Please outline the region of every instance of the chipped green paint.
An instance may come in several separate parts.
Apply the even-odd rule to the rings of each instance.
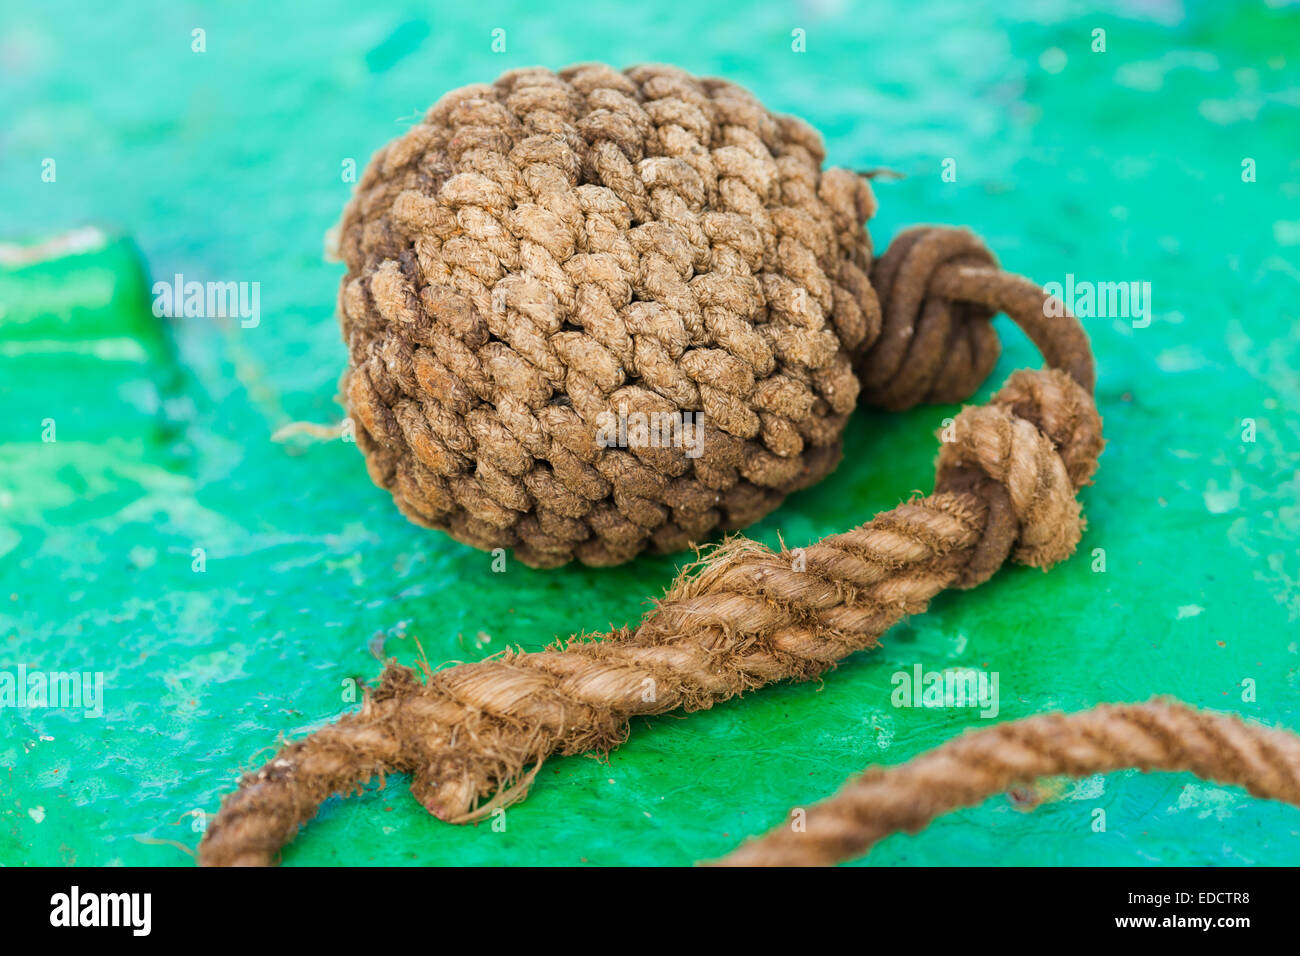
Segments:
[[[54,1],[0,11],[0,183],[0,597],[0,668],[103,671],[106,712],[98,720],[65,710],[0,710],[0,863],[187,864],[196,819],[282,735],[298,735],[347,711],[347,681],[377,674],[376,650],[408,662],[478,659],[513,643],[536,649],[558,634],[633,621],[681,558],[643,558],[621,569],[490,572],[490,558],[408,524],[369,481],[351,445],[271,436],[291,421],[332,422],[343,353],[332,311],[339,267],[322,261],[322,238],[346,198],[345,160],[363,161],[446,89],[531,63],[669,61],[748,84],[773,108],[801,113],[825,133],[833,163],[901,169],[908,178],[878,181],[877,244],[912,221],[967,222],[1016,270],[1043,280],[1150,281],[1152,324],[1091,317],[1108,441],[1097,483],[1083,494],[1090,523],[1080,554],[1048,574],[1011,568],[977,591],[950,595],[818,684],[775,688],[702,714],[643,721],[607,763],[581,757],[548,762],[530,799],[509,811],[507,831],[442,825],[415,806],[402,779],[350,802],[335,801],[286,856],[287,863],[682,863],[715,856],[827,793],[869,761],[899,762],[981,721],[975,711],[891,707],[892,674],[915,666],[997,671],[1001,719],[1161,693],[1300,729],[1300,478],[1300,345],[1296,50],[1300,11],[1258,5],[1150,3],[1127,15],[1070,16],[1060,4],[873,3],[869,16],[835,0],[806,7],[548,4],[543,7],[317,4],[310,19],[284,2],[182,13],[172,4],[98,14],[94,31],[68,31],[79,5]],[[866,863],[1295,863],[1300,813],[1180,775],[1121,775],[1044,783],[1031,798],[998,799],[877,847]],[[764,542],[797,545],[854,524],[930,483],[935,431],[953,407],[854,416],[841,469],[752,529]],[[261,282],[262,323],[153,319],[149,285],[179,272],[199,279]],[[22,266],[12,244],[91,223],[108,223],[104,242]],[[1004,322],[1007,352],[981,397],[1034,353]],[[190,52],[193,27],[207,30],[207,53]],[[494,28],[508,30],[507,53],[490,52]],[[790,52],[793,28],[806,30],[807,53]],[[1095,28],[1107,30],[1107,53],[1090,51]],[[56,182],[41,182],[43,159],[57,160]],[[1106,833],[1091,832],[1095,808],[1106,810]],[[946,158],[956,160],[957,182],[939,177]]]

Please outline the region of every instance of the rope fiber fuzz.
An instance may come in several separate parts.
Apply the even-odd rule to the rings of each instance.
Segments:
[[[520,798],[549,756],[608,751],[626,740],[631,717],[702,709],[777,681],[814,679],[850,654],[876,646],[884,632],[945,589],[977,586],[1009,560],[1045,569],[1072,554],[1085,526],[1077,492],[1090,481],[1103,445],[1091,348],[1079,322],[1030,280],[1004,272],[978,238],[962,228],[920,227],[902,232],[877,261],[863,226],[876,207],[866,178],[822,167],[821,139],[799,120],[771,115],[744,89],[661,66],[616,71],[593,64],[561,71],[527,70],[447,95],[418,126],[376,154],[344,216],[339,240],[347,264],[339,305],[351,363],[342,387],[372,476],[411,518],[481,548],[510,547],[528,564],[615,564],[649,547],[675,551],[715,530],[746,525],[835,467],[843,423],[859,399],[887,410],[969,398],[995,365],[1000,346],[989,319],[1005,311],[1038,347],[1049,367],[1014,372],[987,404],[961,411],[937,458],[934,491],[792,554],[733,537],[688,567],[637,626],[432,672],[424,679],[391,662],[360,710],[286,747],[227,796],[199,846],[203,865],[269,865],[330,795],[351,793],[392,771],[411,774],[413,796],[443,821],[466,822]],[[593,441],[601,415],[617,408],[705,412],[704,454],[691,460],[670,449],[601,448]],[[778,837],[742,850],[739,860],[824,862],[879,836],[865,824],[854,830],[831,808],[825,844],[799,855]],[[962,786],[945,777],[933,812],[998,783],[991,771]],[[891,815],[886,825],[908,827],[922,818]]]
[[[954,230],[905,233],[875,271],[866,223],[877,207],[868,180],[841,168],[824,169],[820,135],[800,119],[769,113],[751,93],[733,84],[658,65],[626,70],[587,63],[560,71],[523,69],[447,94],[419,124],[374,155],[339,223],[339,251],[348,266],[339,291],[339,312],[350,361],[340,389],[371,475],[409,518],[481,549],[510,548],[525,564],[549,568],[575,559],[590,565],[620,564],[644,550],[679,551],[719,530],[744,528],[830,472],[840,460],[842,428],[859,399],[889,409],[968,398],[993,368],[1000,348],[988,321],[997,307],[1041,314],[1042,293],[1027,283],[1012,297],[992,255],[972,234]],[[631,417],[693,423],[692,449],[643,440],[620,447],[600,439],[602,424]],[[1077,361],[1091,361],[1085,338],[1067,344]]]
[[[1090,479],[1102,447],[1101,422],[1087,389],[1063,370],[1016,371],[988,405],[961,411],[938,459],[935,493],[903,504],[849,532],[831,536],[804,549],[800,571],[791,552],[775,552],[744,538],[727,541],[679,578],[639,625],[534,653],[517,653],[437,671],[422,683],[411,670],[390,663],[377,690],[358,712],[285,748],[261,770],[246,776],[209,828],[199,849],[203,864],[268,864],[330,794],[354,792],[371,779],[396,770],[413,774],[412,793],[433,815],[457,823],[522,797],[537,765],[551,755],[609,750],[627,738],[629,718],[680,709],[699,710],[776,681],[812,679],[851,653],[876,646],[881,635],[904,616],[921,612],[946,587],[974,587],[1009,559],[1044,568],[1070,555],[1082,534],[1083,521],[1076,493]]]

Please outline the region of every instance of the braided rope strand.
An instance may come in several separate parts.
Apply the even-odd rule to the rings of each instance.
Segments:
[[[881,326],[865,223],[876,210],[869,183],[844,169],[824,169],[820,136],[798,118],[773,115],[740,86],[660,65],[619,70],[583,63],[558,72],[528,68],[449,93],[417,125],[374,155],[341,219],[339,250],[347,264],[338,299],[351,362],[341,390],[372,476],[410,519],[480,548],[510,547],[526,564],[548,568],[575,559],[594,566],[621,563],[646,548],[674,552],[720,528],[741,528],[768,513],[790,492],[823,478],[838,461],[842,429],[858,398],[850,357],[871,344]],[[593,440],[603,415],[704,413],[700,458],[663,448],[608,447]]]
[[[330,794],[351,792],[391,771],[411,773],[413,795],[436,816],[458,823],[520,798],[546,757],[618,747],[633,716],[702,709],[772,682],[812,678],[878,638],[945,588],[977,586],[1009,559],[1044,568],[1072,554],[1084,527],[1076,492],[1090,480],[1103,445],[1088,338],[1072,315],[1048,319],[1042,289],[1005,271],[969,231],[925,226],[902,233],[874,266],[864,224],[876,207],[867,181],[843,170],[823,170],[819,137],[799,120],[771,115],[743,89],[669,68],[585,65],[560,72],[525,70],[444,96],[424,122],[376,154],[342,220],[339,247],[348,266],[338,303],[351,363],[342,386],[371,475],[411,518],[481,548],[510,547],[528,565],[615,564],[647,548],[677,550],[717,529],[747,525],[837,465],[843,426],[859,397],[886,409],[969,397],[994,366],[1000,347],[988,321],[1003,310],[1039,345],[1051,368],[1014,373],[987,406],[963,410],[937,460],[935,491],[792,555],[740,538],[723,543],[681,577],[636,628],[440,670],[424,681],[392,663],[360,710],[286,748],[227,797],[199,847],[205,865],[268,865]],[[636,410],[704,411],[703,455],[684,459],[679,449],[598,447],[599,418],[624,402]]]
[[[522,70],[445,95],[419,124],[375,154],[341,220],[339,250],[348,267],[339,291],[339,315],[350,358],[340,389],[370,473],[409,518],[481,549],[510,548],[530,566],[617,564],[646,549],[669,553],[761,519],[791,492],[817,483],[839,463],[843,428],[858,399],[889,409],[968,398],[992,370],[1001,348],[988,320],[1002,307],[1027,329],[1049,359],[1090,389],[1090,353],[1081,331],[1071,340],[1044,324],[1041,289],[1003,273],[986,247],[966,230],[923,228],[903,232],[877,264],[865,226],[877,207],[868,180],[839,168],[822,169],[825,152],[817,133],[798,119],[771,114],[747,90],[661,65],[619,71],[589,63],[560,71]],[[610,445],[601,427],[642,414],[663,422],[692,423],[694,452],[652,441]]]
[[[705,708],[774,681],[813,678],[849,654],[875,646],[881,634],[904,616],[923,611],[932,597],[949,586],[971,586],[990,575],[1012,551],[1017,560],[1044,567],[1069,555],[1083,531],[1076,490],[1089,479],[1101,448],[1101,423],[1089,395],[1063,371],[1018,371],[987,406],[964,409],[955,422],[955,437],[939,457],[935,493],[901,505],[854,530],[824,539],[803,551],[804,571],[794,570],[794,556],[742,539],[725,544],[678,581],[638,627],[536,653],[514,653],[437,672],[422,684],[409,669],[389,665],[378,692],[354,715],[287,747],[227,798],[200,845],[200,861],[208,865],[268,864],[328,795],[353,791],[373,777],[393,770],[413,773],[412,793],[432,814],[457,823],[484,811],[477,802],[496,792],[495,807],[525,795],[526,769],[553,755],[608,750],[625,740],[630,716]]]
[[[1300,805],[1300,735],[1247,723],[1238,718],[1194,709],[1176,702],[1158,700],[1142,704],[1105,704],[1080,713],[1041,715],[970,731],[899,766],[871,769],[834,796],[808,809],[799,830],[785,824],[737,849],[717,863],[730,866],[797,866],[830,865],[864,855],[875,843],[896,832],[918,833],[940,814],[975,805],[1011,787],[1051,775],[1085,776],[1125,769],[1189,771],[1206,780],[1243,787],[1256,797]]]

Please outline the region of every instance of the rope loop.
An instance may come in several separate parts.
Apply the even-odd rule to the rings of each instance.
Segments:
[[[880,336],[857,364],[865,403],[888,410],[903,410],[919,404],[961,401],[974,393],[996,364],[1001,344],[990,322],[996,310],[986,306],[936,294],[934,278],[937,271],[963,266],[995,273],[1001,271],[991,251],[967,229],[919,225],[899,234],[873,268],[872,280],[882,305],[883,321]]]
[[[989,320],[1001,309],[1026,328],[1053,365],[1088,374],[1057,359],[1091,360],[1086,338],[1072,316],[1046,322],[1042,290],[1001,270],[990,251],[969,230],[927,226],[903,232],[876,263],[866,225],[877,205],[868,179],[824,164],[818,135],[798,119],[771,114],[745,89],[662,66],[621,71],[590,63],[561,71],[521,70],[444,96],[420,123],[374,156],[339,224],[339,251],[348,268],[339,287],[339,316],[350,359],[340,389],[371,476],[411,520],[485,551],[508,547],[528,566],[617,565],[646,550],[672,552],[752,523],[833,470],[842,455],[842,430],[859,399],[887,410],[967,399],[991,372],[1001,348]]]

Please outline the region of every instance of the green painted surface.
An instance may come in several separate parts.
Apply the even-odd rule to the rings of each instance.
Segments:
[[[0,11],[0,238],[29,239],[95,222],[129,241],[0,274],[0,670],[103,671],[104,716],[54,709],[0,709],[0,863],[188,864],[171,842],[196,845],[191,810],[213,811],[239,771],[259,764],[280,735],[299,735],[344,713],[343,681],[378,674],[374,637],[403,662],[478,659],[510,643],[536,649],[558,634],[634,621],[682,557],[644,558],[617,570],[490,571],[490,557],[408,524],[370,482],[352,445],[270,438],[289,421],[336,422],[335,386],[344,356],[332,312],[339,267],[322,260],[322,237],[347,197],[343,160],[363,161],[445,90],[529,63],[668,61],[750,85],[773,109],[799,112],[826,134],[832,163],[901,169],[908,178],[878,183],[877,245],[912,221],[965,222],[984,235],[1009,267],[1041,280],[1150,281],[1153,320],[1087,319],[1100,364],[1099,398],[1110,443],[1085,504],[1090,524],[1079,556],[1048,574],[1015,567],[976,591],[950,595],[818,684],[773,688],[707,713],[636,722],[630,742],[604,762],[582,757],[548,762],[530,799],[509,811],[507,831],[442,825],[417,807],[400,777],[354,801],[333,801],[285,856],[286,863],[684,863],[715,856],[823,795],[869,762],[896,763],[983,722],[974,710],[892,708],[891,675],[916,663],[999,673],[1002,719],[1162,694],[1299,729],[1300,302],[1300,9],[1251,4],[1136,3],[1128,14],[1083,13],[1083,5],[896,2],[860,9],[830,0],[790,8],[658,2],[624,10],[597,4],[317,4],[137,5],[130,11],[57,1]],[[1032,814],[1002,796],[879,846],[866,863],[1293,863],[1300,854],[1300,812],[1178,775],[1117,774],[1075,783],[1046,782]],[[857,523],[930,484],[935,430],[954,407],[855,416],[841,470],[752,529],[764,542],[797,545]],[[174,276],[261,283],[261,323],[151,317],[149,282]],[[1014,368],[1037,362],[1029,345],[1003,322],[1008,347],[982,398]],[[206,29],[207,53],[191,53],[192,29]],[[507,53],[490,52],[495,27],[507,30]],[[790,51],[792,29],[806,30],[807,53]],[[1106,29],[1107,52],[1090,52],[1093,29]],[[957,182],[940,179],[945,157],[957,160]],[[1243,158],[1255,160],[1258,181],[1242,182]],[[1091,832],[1094,809],[1106,810],[1106,833]],[[44,159],[56,160],[56,181],[41,181]]]

